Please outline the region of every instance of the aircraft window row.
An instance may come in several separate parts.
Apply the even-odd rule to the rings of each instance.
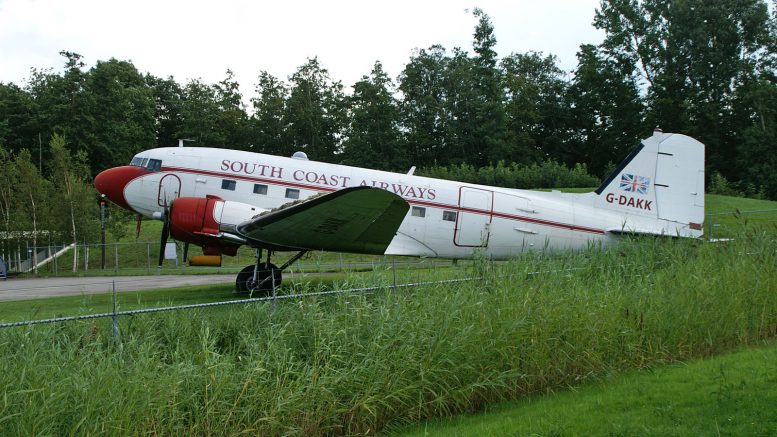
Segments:
[[[447,221],[455,222],[457,218],[457,213],[454,211],[449,211],[445,210],[447,211],[443,211],[443,215],[442,220]]]
[[[234,191],[236,190],[236,181],[234,180],[223,179],[221,185],[221,189],[225,190]],[[262,184],[254,184],[253,189],[254,194],[264,195],[268,195],[268,185]],[[285,192],[285,197],[289,199],[300,199],[300,190],[298,189],[287,188]]]
[[[413,206],[411,211],[411,215],[417,217],[425,217],[425,215],[426,209],[422,207]]]
[[[267,195],[268,190],[268,186],[263,184],[254,184],[253,192],[254,194]]]

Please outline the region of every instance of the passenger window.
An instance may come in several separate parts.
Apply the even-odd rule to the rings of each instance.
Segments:
[[[254,186],[253,190],[254,194],[266,195],[267,193],[268,187],[267,185],[259,184],[254,184]]]
[[[413,206],[412,208],[411,215],[417,217],[425,217],[425,208],[421,207]]]
[[[234,180],[222,180],[222,183],[221,188],[225,190],[227,190],[234,191],[236,187],[236,181]]]
[[[443,211],[443,220],[446,221],[455,222],[457,217],[457,213],[454,211]]]
[[[161,170],[161,165],[162,161],[157,159],[150,159],[146,167],[149,170],[153,172],[157,172]]]
[[[287,188],[286,190],[285,197],[291,199],[298,199],[300,194],[300,190],[296,189]]]

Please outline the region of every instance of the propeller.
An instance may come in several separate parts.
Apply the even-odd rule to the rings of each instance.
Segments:
[[[141,233],[142,215],[140,214],[137,215],[136,230],[136,239],[139,238],[139,237]]]
[[[158,264],[158,268],[162,268],[165,253],[165,249],[170,232],[170,208],[168,208],[166,200],[165,199],[165,204],[161,219],[163,224],[162,227],[162,231],[160,241],[160,246]]]

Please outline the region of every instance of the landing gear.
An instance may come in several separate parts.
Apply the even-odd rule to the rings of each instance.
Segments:
[[[301,251],[294,256],[279,268],[270,261],[272,251],[268,251],[267,260],[262,263],[262,249],[256,248],[256,264],[244,267],[238,274],[236,280],[236,292],[241,293],[249,293],[253,296],[258,297],[266,296],[272,293],[273,287],[277,288],[282,283],[282,271],[288,267],[303,256],[308,251]]]

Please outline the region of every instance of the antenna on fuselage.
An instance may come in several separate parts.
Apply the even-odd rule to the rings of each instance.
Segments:
[[[193,142],[196,140],[190,139],[178,139],[178,147],[184,147],[184,142]]]

